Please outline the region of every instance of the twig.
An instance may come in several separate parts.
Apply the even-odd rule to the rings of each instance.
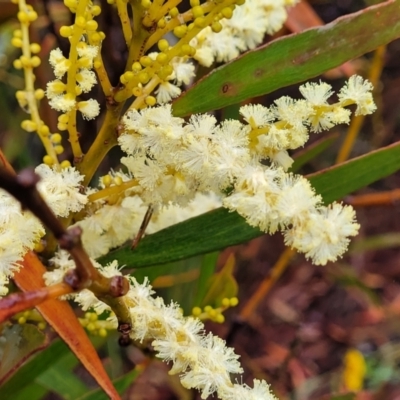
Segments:
[[[77,227],[66,230],[43,199],[37,189],[36,185],[40,178],[33,170],[29,169],[24,170],[17,176],[0,166],[0,186],[6,190],[18,200],[19,200],[23,208],[29,209],[40,221],[50,229],[59,242],[61,248],[67,250],[70,254],[76,265],[75,269],[68,271],[64,278],[64,283],[70,286],[74,292],[86,288],[93,292],[97,298],[110,306],[116,315],[120,325],[125,324],[130,324],[130,313],[124,301],[121,301],[120,297],[125,295],[129,289],[129,282],[125,277],[119,276],[108,278],[102,275],[94,266],[82,245],[81,238],[81,229]]]

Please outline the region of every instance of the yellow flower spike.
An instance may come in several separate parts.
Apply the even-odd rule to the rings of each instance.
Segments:
[[[209,305],[208,305],[204,307],[204,312],[208,313],[211,309],[212,311],[212,307]]]
[[[196,317],[198,317],[202,312],[201,308],[196,306],[197,307],[193,307],[192,311],[192,315]]]
[[[26,323],[26,318],[21,316],[21,317],[18,318],[18,324],[22,325]]]
[[[153,3],[149,0],[141,0],[141,4],[144,9],[146,9],[150,8],[150,7],[152,4]]]
[[[69,160],[65,160],[61,162],[60,166],[65,169],[66,168],[71,167],[71,164]]]
[[[209,309],[211,310],[207,311],[208,316],[212,319],[216,318],[218,314],[218,311],[214,309]]]
[[[198,0],[190,0],[190,5],[192,8],[200,5],[200,1]]]

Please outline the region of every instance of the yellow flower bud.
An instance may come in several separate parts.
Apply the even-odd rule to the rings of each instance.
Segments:
[[[174,28],[173,32],[176,37],[180,38],[184,37],[187,32],[187,26],[185,25],[181,25]]]
[[[206,21],[204,17],[199,17],[194,20],[194,22],[195,26],[199,28],[203,28],[206,27]]]
[[[101,7],[97,5],[94,5],[93,7],[92,5],[91,12],[93,16],[97,16],[100,15],[101,11]]]
[[[151,65],[153,62],[153,61],[150,57],[146,56],[142,56],[139,61],[140,61],[140,63],[143,67],[147,67]]]
[[[37,127],[37,124],[34,122],[30,120],[25,120],[21,122],[21,128],[29,132],[33,132],[36,131]]]
[[[60,165],[61,165],[61,168],[67,168],[71,166],[71,164],[69,160],[65,160],[63,161],[62,161]]]
[[[98,26],[98,24],[95,20],[91,20],[86,23],[86,29],[89,31],[93,31],[97,30]]]
[[[57,144],[61,143],[62,139],[62,136],[58,133],[53,133],[55,134],[51,135],[51,141],[53,144]]]
[[[145,100],[145,103],[149,106],[154,106],[156,103],[156,98],[152,96],[147,96]]]
[[[157,23],[157,27],[161,29],[165,28],[166,24],[167,24],[165,18],[161,18]]]
[[[53,165],[54,163],[54,159],[49,155],[45,155],[43,158],[43,163],[49,166]]]
[[[59,155],[63,153],[64,151],[64,147],[60,145],[58,145],[54,147],[54,149],[57,155]]]
[[[20,48],[22,47],[22,41],[21,39],[17,37],[13,37],[11,40],[11,44],[15,47]]]
[[[168,50],[169,46],[169,44],[167,40],[165,39],[161,39],[158,43],[158,47],[160,51],[164,52],[164,51]]]
[[[73,32],[73,27],[69,26],[62,26],[60,29],[60,36],[64,37],[68,38],[66,37],[72,36]]]
[[[222,29],[223,28],[221,23],[219,21],[215,21],[217,22],[214,22],[211,26],[212,31],[216,33],[220,32]]]
[[[141,0],[141,4],[143,8],[147,9],[151,6],[152,2],[149,0]]]
[[[150,80],[150,78],[147,72],[143,71],[138,74],[138,78],[140,83],[145,84]]]
[[[175,7],[173,8],[169,11],[169,15],[173,18],[178,16],[179,15],[179,11],[178,8]]]
[[[41,48],[41,46],[37,43],[32,43],[30,46],[30,51],[34,54],[36,54],[40,52]]]
[[[86,19],[82,16],[77,16],[75,20],[75,25],[81,28],[85,28],[86,24]]]
[[[223,17],[228,19],[232,18],[233,12],[233,10],[229,7],[224,7],[226,8],[222,9],[221,13],[223,16]]]
[[[204,12],[202,7],[200,6],[196,6],[192,8],[192,11],[194,18],[201,17],[205,16],[204,15]]]
[[[30,61],[31,66],[34,67],[38,67],[41,63],[41,59],[37,56],[33,56]]]

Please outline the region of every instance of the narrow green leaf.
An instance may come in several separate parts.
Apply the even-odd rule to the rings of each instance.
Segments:
[[[339,165],[325,169],[308,177],[317,193],[320,193],[327,204],[342,198],[346,195],[353,192],[395,172],[400,169],[400,142],[398,142],[386,147],[348,161]]]
[[[286,86],[301,82],[314,77],[349,60],[356,58],[394,40],[400,36],[400,0],[395,0],[372,6],[359,12],[340,18],[322,27],[312,28],[301,33],[288,36],[274,41],[255,50],[246,53],[237,59],[213,71],[180,96],[173,104],[173,112],[175,116],[183,116],[192,113],[200,113],[225,107],[258,96],[264,95]],[[373,34],[370,33],[373,26]]]
[[[208,283],[215,270],[217,261],[218,260],[219,252],[213,252],[204,255],[200,271],[200,275],[197,282],[197,292],[194,301],[193,306],[199,306],[201,303],[207,291],[208,287]]]
[[[47,393],[48,393],[48,389],[45,388],[39,384],[35,382],[33,382],[16,393],[9,397],[3,397],[3,394],[0,387],[0,391],[1,399],[4,400],[42,400]]]
[[[242,217],[235,213],[230,213],[226,209],[220,208],[170,227],[144,238],[133,252],[126,246],[103,257],[99,261],[103,263],[116,259],[121,264],[137,268],[179,260],[199,254],[206,253],[248,241],[263,234],[260,230],[249,226]],[[366,186],[400,169],[400,143],[394,144],[351,160],[345,163],[321,171],[308,177],[312,184],[327,204],[342,198],[349,193]]]
[[[129,387],[135,380],[140,373],[140,372],[136,367],[136,369],[119,378],[112,381],[118,393],[122,395]],[[86,394],[78,399],[76,400],[108,400],[109,397],[105,394],[103,390],[97,389]]]
[[[16,324],[14,325],[4,327],[1,333],[3,339],[0,343],[0,382],[5,381],[19,366],[36,352],[42,349],[48,345],[48,341],[44,333],[39,330],[34,324],[26,324],[22,325]]]
[[[66,344],[59,340],[55,340],[51,345],[24,364],[5,384],[0,387],[0,398],[5,399],[9,398],[12,399],[31,385],[38,376],[46,370],[51,367],[52,363],[70,351]]]
[[[71,371],[79,364],[79,360],[74,356],[72,352],[68,352],[67,354],[51,364],[51,368],[49,368],[36,378],[36,382],[40,384],[44,387],[58,394],[65,399],[69,400],[73,400],[83,395],[88,391],[88,387]]]

